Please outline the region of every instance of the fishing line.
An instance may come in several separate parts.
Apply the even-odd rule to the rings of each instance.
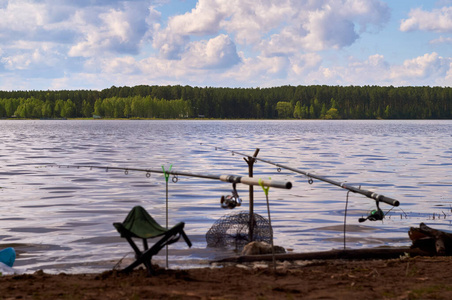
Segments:
[[[130,254],[133,254],[133,252],[129,252],[127,253],[114,265],[112,269],[115,270],[119,270],[120,268],[120,266],[122,262],[125,258],[127,256]]]
[[[169,228],[169,224],[168,226],[169,220],[169,198],[168,196],[169,192],[169,188],[168,184],[169,174],[167,173],[170,172],[172,168],[172,163],[169,168],[168,172],[166,170],[165,172],[165,168],[162,164],[162,170],[163,170],[166,183],[166,227],[167,231]],[[169,258],[168,243],[166,246],[166,268],[168,269],[169,264],[168,260],[169,262],[168,256]]]
[[[405,218],[406,220],[408,216],[408,215],[404,210],[399,207],[397,208],[400,209],[402,212]],[[395,207],[391,207],[391,209],[390,209],[386,212],[384,216],[386,217],[394,208]],[[402,218],[402,213],[401,215],[401,220]]]
[[[259,161],[276,166],[276,167],[286,169],[291,171],[297,173],[304,175],[310,179],[308,181],[311,185],[313,182],[313,178],[348,190],[352,192],[361,194],[378,202],[383,202],[389,204],[393,206],[399,206],[400,202],[397,200],[371,191],[358,188],[348,185],[342,182],[338,182],[324,177],[307,172],[294,168],[284,165],[273,162],[265,159],[254,157],[255,161]],[[252,157],[246,154],[216,146],[200,143],[200,145],[211,147],[213,147],[217,150],[221,150],[233,153],[233,155],[236,154],[246,157]]]
[[[347,191],[346,198],[345,210],[344,215],[344,226],[343,233],[344,231],[343,238],[343,249],[346,250],[346,221],[347,215],[348,203],[349,195],[350,191]]]
[[[365,217],[359,218],[359,223],[363,222],[367,220],[372,221],[376,221],[385,219],[386,215],[396,206],[391,207],[385,214],[379,207],[379,203],[377,200],[377,209],[375,210],[370,211],[367,217],[363,218]],[[348,191],[346,195],[346,199],[344,217],[344,228],[343,230],[344,234],[343,248],[346,249],[346,220],[347,216],[348,206],[349,195],[350,191]]]
[[[399,208],[403,213],[406,219],[408,216],[408,215],[404,210],[399,207]],[[392,209],[388,211],[388,213],[393,209],[391,208]]]
[[[264,185],[261,185],[261,189],[262,188],[264,192],[266,197],[266,201],[268,216],[270,231],[270,237],[272,253],[272,257],[273,269],[274,274],[276,274],[276,266],[275,253],[273,237],[273,230],[271,222],[270,208],[269,201],[268,193],[269,191],[269,187],[265,187]],[[258,181],[261,183],[261,180]]]

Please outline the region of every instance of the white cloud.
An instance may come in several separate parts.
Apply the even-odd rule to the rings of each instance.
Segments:
[[[72,27],[69,25],[67,20],[73,12],[71,8],[63,5],[59,2],[46,3],[46,1],[38,1],[40,2],[21,0],[9,1],[0,10],[0,42],[7,44],[11,41],[15,41],[19,36],[22,40],[33,41],[66,43],[74,38],[75,34]]]
[[[0,1],[0,87],[10,87],[14,83],[6,78],[15,78],[22,85],[40,84],[27,88],[104,88],[112,85],[159,84],[180,84],[224,86],[266,86],[292,84],[387,85],[452,84],[451,58],[444,54],[442,44],[436,47],[437,53],[415,52],[420,50],[412,48],[410,54],[399,53],[399,57],[410,57],[404,61],[397,63],[394,57],[385,57],[391,50],[378,40],[372,40],[383,27],[389,24],[390,10],[384,0],[196,0],[196,6],[188,12],[162,19],[176,2],[164,0],[78,0],[26,0]],[[445,7],[428,11],[414,8],[397,29],[408,31],[418,30],[444,32],[443,36],[430,38],[430,44],[452,43],[448,33],[452,33],[452,7]],[[374,44],[355,45],[361,38]],[[42,86],[45,77],[52,79],[52,83]],[[376,44],[376,50],[366,54]],[[385,33],[390,32],[391,28],[385,28]]]
[[[433,52],[434,53],[427,54],[408,60],[404,61],[403,65],[393,67],[391,73],[391,78],[399,80],[403,80],[407,82],[421,80],[427,78],[433,78],[444,77],[450,70],[451,58],[445,58],[438,55],[437,53]]]
[[[111,86],[112,79],[110,75],[106,76],[103,74],[98,74],[81,72],[79,73],[73,73],[65,74],[58,78],[52,79],[50,83],[49,89],[54,90],[59,90],[68,89],[68,87],[72,87],[69,89],[89,89],[100,90],[107,87]],[[116,82],[120,82],[118,79]],[[123,84],[119,84],[122,86]]]
[[[182,60],[187,66],[194,68],[223,68],[230,67],[238,63],[240,59],[237,53],[235,43],[227,36],[223,34],[207,41],[192,42],[189,46],[187,52],[183,55]]]
[[[7,70],[12,70],[16,69],[21,70],[26,69],[31,63],[32,62],[32,58],[28,55],[22,54],[19,55],[2,57],[1,62]]]
[[[120,74],[124,75],[135,74],[139,73],[140,68],[137,61],[131,56],[127,56],[123,57],[116,57],[106,60],[100,62],[96,62],[96,64],[102,64],[102,73],[113,74]]]
[[[228,14],[228,7],[220,1],[215,1],[199,0],[195,8],[190,12],[188,12],[183,15],[179,15],[169,18],[168,27],[174,32],[183,35],[199,35],[214,34],[218,32],[220,23]]]
[[[387,77],[388,77],[390,70],[390,66],[384,59],[383,55],[375,54],[370,56],[365,60],[359,60],[353,57],[348,58],[347,64],[343,65],[339,64],[328,66],[319,65],[318,68],[311,69],[309,75],[307,75],[308,79],[304,84],[319,84],[342,85],[367,85],[371,84],[388,85]]]
[[[237,85],[254,86],[268,86],[279,79],[286,78],[290,68],[290,61],[287,57],[277,56],[272,57],[258,56],[254,58],[242,58],[242,63],[236,66],[222,75],[223,80],[227,80],[229,82],[233,82]]]
[[[188,36],[175,33],[171,32],[167,27],[167,29],[156,32],[153,38],[153,48],[158,49],[161,59],[180,59],[181,53],[185,50],[186,44],[188,44],[190,40]],[[156,27],[159,28],[159,26]]]
[[[437,53],[429,53],[412,59],[405,60],[402,64],[390,65],[383,55],[377,54],[369,56],[366,60],[360,60],[350,57],[347,65],[336,65],[328,67],[320,66],[317,70],[313,70],[309,75],[309,80],[306,84],[321,83],[325,84],[354,85],[392,85],[397,86],[436,85],[444,86],[452,83],[452,59],[439,56]],[[427,78],[430,84],[425,84]]]
[[[452,38],[448,37],[446,37],[440,36],[439,38],[431,40],[429,43],[432,44],[441,44],[445,43],[452,44]]]
[[[352,44],[358,37],[358,35],[355,31],[355,25],[351,20],[335,13],[335,8],[327,4],[322,11],[311,12],[309,18],[309,22],[304,25],[304,28],[308,34],[301,38],[302,46],[307,49],[313,51],[318,51],[330,48],[341,48]]]
[[[290,83],[295,85],[300,84],[350,85],[413,86],[421,85],[442,86],[450,86],[452,83],[452,59],[439,56],[437,53],[427,53],[427,54],[414,58],[406,60],[400,64],[391,65],[382,54],[377,54],[371,55],[364,60],[360,60],[353,57],[349,57],[347,63],[343,65],[339,64],[328,66],[323,64],[319,64],[312,68],[307,69],[301,74],[293,72],[286,77],[285,84]]]
[[[258,2],[250,0],[199,0],[198,4],[192,11],[170,19],[166,28],[161,30],[154,41],[154,47],[159,48],[162,56],[166,58],[178,59],[190,41],[189,37],[196,35],[213,35],[223,31],[234,37],[235,43],[242,46],[251,45],[255,51],[262,51],[266,55],[288,55],[301,50],[314,51],[335,48],[341,48],[352,44],[359,38],[359,34],[366,31],[369,26],[379,27],[389,20],[389,8],[380,0],[329,0],[307,1],[286,0],[280,1],[263,0]]]
[[[231,66],[227,65],[228,69],[212,69],[205,65],[194,67],[192,66],[199,61],[201,56],[197,56],[196,61],[190,61],[190,56],[188,55],[179,60],[164,59],[151,57],[142,60],[136,63],[142,71],[141,75],[135,77],[134,84],[149,82],[157,82],[160,84],[181,84],[204,85],[206,81],[213,86],[231,86],[263,86],[262,81],[269,85],[277,79],[287,77],[287,73],[290,68],[290,62],[288,58],[284,57],[265,57],[247,58],[243,56],[243,53],[239,53],[240,63]],[[223,44],[227,37],[221,36],[213,39],[215,43]],[[207,44],[212,40],[201,45],[202,51],[209,52]],[[126,78],[130,79],[130,75]]]
[[[129,57],[123,55],[137,54],[145,43],[152,37],[152,32],[160,16],[152,5],[150,1],[97,1],[41,0],[37,1],[29,0],[16,0],[0,2],[0,44],[2,48],[0,56],[0,71],[3,77],[1,86],[10,86],[4,78],[12,78],[23,77],[21,86],[34,82],[40,86],[31,88],[48,88],[40,78],[57,78],[64,75],[64,78],[71,78],[70,73],[85,72],[89,74],[95,74],[104,69],[108,72],[119,72],[123,74],[132,74],[140,68],[133,68]],[[108,56],[112,58],[111,65],[103,66],[104,58]],[[65,82],[71,81],[61,80],[60,86]],[[88,87],[91,81],[84,82]]]
[[[263,0],[258,2],[250,0],[199,0],[195,8],[185,14],[171,17],[168,23],[168,30],[177,35],[212,35],[224,30],[235,35],[235,40],[241,43],[245,43],[250,42],[254,43],[259,41],[260,36],[266,32],[281,25],[281,22],[285,22],[293,13],[290,1],[279,1]]]
[[[271,39],[262,43],[266,53],[272,53],[277,54],[284,53],[288,54],[298,52],[302,49],[306,51],[321,51],[327,49],[338,49],[351,45],[359,38],[359,34],[367,30],[370,25],[379,28],[388,21],[389,15],[389,10],[387,6],[379,1],[344,0],[346,1],[320,1],[299,5],[289,23],[279,32],[272,35]]]
[[[288,55],[296,53],[302,50],[310,52],[313,51],[320,51],[328,49],[339,49],[351,45],[359,38],[360,34],[364,32],[371,27],[379,28],[389,20],[389,7],[380,1],[347,0],[337,1],[329,1],[325,0],[313,2],[297,2],[294,7],[291,6],[292,13],[288,15],[283,15],[280,23],[285,25],[277,32],[271,35],[270,39],[262,41],[261,46],[266,55]]]
[[[143,40],[149,37],[148,30],[154,28],[149,24],[160,17],[158,13],[144,1],[123,1],[116,3],[112,1],[106,1],[109,5],[99,6],[100,2],[96,5],[83,6],[80,1],[58,1],[46,0],[37,2],[21,0],[8,2],[0,11],[0,43],[9,44],[16,41],[18,36],[25,41],[55,42],[70,48],[67,53],[71,56],[82,56],[87,57],[101,53],[109,52],[116,53],[137,53]]]
[[[223,3],[230,15],[221,22],[221,28],[229,32],[234,33],[236,41],[241,44],[258,44],[264,35],[273,30],[284,28],[286,23],[290,23],[292,19],[296,14],[297,10],[295,6],[297,5],[298,1],[285,0],[275,1],[264,0],[258,2],[250,0],[243,1],[239,0],[231,1],[223,0]]]
[[[60,53],[53,48],[45,45],[32,50],[28,51],[24,51],[17,53],[13,55],[3,55],[0,60],[6,70],[24,70],[37,67],[42,69],[54,66],[57,66],[61,58]]]
[[[297,77],[301,76],[305,76],[312,72],[316,70],[321,66],[322,60],[321,56],[319,54],[315,53],[306,53],[308,54],[304,54],[297,56],[292,57],[291,61],[292,71]]]
[[[441,32],[452,32],[452,7],[444,7],[440,9],[435,9],[429,12],[418,8],[411,10],[409,14],[410,18],[401,21],[400,30],[403,31],[410,31],[419,30]]]
[[[137,54],[142,40],[147,33],[149,19],[147,19],[153,10],[143,6],[143,4],[126,3],[123,8],[117,9],[110,9],[107,11],[102,11],[93,17],[92,12],[84,11],[77,12],[74,17],[74,23],[77,27],[79,32],[83,34],[83,38],[69,50],[69,56],[78,56],[89,57],[100,54],[106,51],[115,53],[128,53]]]
[[[44,25],[47,18],[46,5],[42,3],[34,3],[30,1],[25,1],[19,0],[17,1],[8,1],[6,6],[0,10],[0,28],[2,28],[2,34],[5,34],[5,29],[12,31],[21,31],[19,32],[33,31],[40,27]]]
[[[227,15],[224,8],[221,8],[221,0],[217,1],[213,1],[199,0],[195,8],[188,12],[182,15],[178,15],[170,17],[166,28],[157,31],[153,38],[153,47],[158,49],[161,57],[165,59],[180,59],[183,52],[190,47],[186,47],[190,42],[189,35],[203,35],[216,34],[220,29],[219,24]],[[156,27],[159,29],[160,25]]]

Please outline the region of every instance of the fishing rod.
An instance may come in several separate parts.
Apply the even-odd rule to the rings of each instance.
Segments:
[[[312,178],[329,183],[348,190],[352,192],[361,194],[369,198],[373,199],[377,202],[383,202],[393,206],[399,206],[400,202],[397,200],[371,191],[358,188],[348,185],[342,182],[338,182],[324,177],[307,172],[294,168],[284,165],[273,162],[268,160],[255,157],[235,151],[219,147],[201,143],[199,144],[215,148],[215,150],[221,150],[225,151],[230,152],[234,155],[235,154],[245,157],[252,158],[257,161],[259,161],[276,166],[280,171],[280,168],[286,169],[291,171],[297,173],[307,176],[309,179],[308,183],[312,184],[313,181]]]
[[[222,175],[202,174],[198,174],[186,172],[175,171],[169,170],[165,170],[162,166],[162,170],[158,169],[143,169],[137,168],[115,167],[98,166],[82,165],[49,165],[52,166],[56,166],[62,168],[78,168],[103,169],[107,171],[112,170],[119,170],[123,171],[127,175],[129,171],[133,171],[146,172],[146,177],[150,177],[152,173],[156,173],[163,174],[166,176],[173,175],[173,182],[177,182],[179,176],[183,176],[200,178],[218,180],[235,184],[239,183],[252,186],[257,185],[262,185],[266,187],[269,187],[285,189],[292,189],[292,183],[288,181],[282,181],[267,179],[261,179],[250,177],[234,175]]]

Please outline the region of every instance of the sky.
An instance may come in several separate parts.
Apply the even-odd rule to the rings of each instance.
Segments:
[[[79,89],[100,90],[113,86],[158,85],[186,85],[204,87],[235,87],[252,88],[288,85],[391,86],[452,86],[452,0],[148,0],[126,1],[102,0],[0,0],[0,90],[75,90]]]

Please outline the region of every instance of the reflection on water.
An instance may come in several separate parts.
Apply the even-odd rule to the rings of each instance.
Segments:
[[[392,209],[383,203],[380,207],[387,213],[385,221],[359,223],[358,219],[376,207],[374,201],[357,194],[350,194],[347,215],[347,248],[410,245],[407,234],[409,227],[424,222],[441,230],[451,230],[452,211],[452,121],[132,121],[37,121],[1,120],[0,125],[0,248],[13,245],[20,254],[16,262],[18,268],[30,270],[43,269],[47,272],[86,272],[110,269],[127,253],[132,257],[128,244],[119,238],[111,223],[123,220],[132,206],[143,205],[161,224],[165,224],[165,180],[163,175],[154,174],[148,179],[144,173],[82,169],[42,167],[48,165],[86,164],[91,165],[157,169],[173,165],[173,170],[195,173],[247,175],[247,166],[242,157],[199,144],[210,144],[250,154],[260,147],[259,157],[380,193],[401,201],[401,207]],[[317,180],[311,185],[305,177],[286,170],[278,172],[274,166],[259,162],[254,167],[255,176],[290,181],[294,184],[291,190],[270,189],[269,196],[276,244],[299,252],[328,250],[343,247],[343,231],[346,191]],[[180,177],[177,183],[169,182],[169,211],[170,225],[184,220],[187,232],[195,246],[188,250],[183,242],[171,245],[170,266],[191,266],[204,264],[210,259],[233,254],[215,249],[206,249],[205,233],[216,220],[230,211],[220,209],[220,197],[231,192],[231,184],[206,179]],[[255,212],[267,217],[264,192],[255,187]],[[233,211],[248,210],[248,186],[238,185],[238,191],[244,203]]]

